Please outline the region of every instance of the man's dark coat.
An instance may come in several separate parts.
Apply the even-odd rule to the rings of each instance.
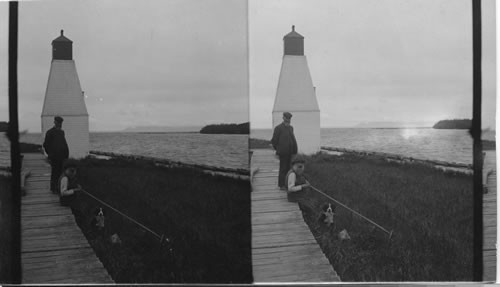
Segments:
[[[69,149],[65,138],[65,134],[63,130],[54,127],[47,131],[43,145],[43,149],[44,148],[50,160],[61,161],[68,158],[69,154]]]
[[[275,127],[273,135],[271,142],[278,155],[292,155],[297,154],[297,144],[295,136],[293,131],[293,127],[290,125],[287,126],[283,123],[282,123]]]

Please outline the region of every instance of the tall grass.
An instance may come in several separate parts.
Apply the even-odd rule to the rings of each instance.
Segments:
[[[334,228],[329,228],[318,222],[317,218],[320,205],[330,201],[318,193],[313,193],[318,210],[313,212],[305,212],[304,217],[333,266],[343,281],[472,281],[473,237],[473,189],[472,176],[456,173],[439,171],[425,165],[388,162],[381,158],[350,155],[336,156],[321,154],[307,158],[306,171],[311,184],[390,230],[395,230],[392,239],[388,241],[388,236],[345,209],[337,205],[336,223]],[[338,232],[345,228],[352,237],[347,241],[340,241],[337,237]]]
[[[154,282],[168,283],[172,282],[181,283],[189,282],[226,283],[234,282],[247,283],[252,282],[250,251],[250,182],[209,175],[192,169],[174,168],[169,169],[157,167],[147,162],[119,160],[105,160],[87,159],[80,162],[78,170],[78,178],[81,185],[89,192],[134,218],[154,231],[169,238],[170,242],[161,248],[158,239],[134,225],[113,211],[104,208],[106,216],[106,229],[103,234],[91,229],[90,223],[95,208],[102,206],[85,195],[80,195],[80,206],[77,220],[102,262],[117,283]],[[122,241],[121,245],[110,244],[109,236],[118,233]]]

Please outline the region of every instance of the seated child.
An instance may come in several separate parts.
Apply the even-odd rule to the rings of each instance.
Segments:
[[[304,175],[305,164],[305,160],[299,156],[295,156],[292,161],[292,166],[291,170],[287,173],[286,180],[287,186],[288,200],[292,202],[296,202],[310,209],[314,209],[314,205],[309,182],[306,179]]]
[[[76,200],[77,192],[81,191],[81,185],[77,184],[76,177],[76,162],[69,160],[65,162],[63,169],[63,173],[59,180],[59,187],[60,205],[66,206],[73,207]]]

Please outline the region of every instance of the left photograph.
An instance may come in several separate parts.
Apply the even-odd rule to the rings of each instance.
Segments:
[[[76,1],[20,2],[19,7],[18,90],[21,161],[21,257],[22,283],[252,283],[250,210],[248,74],[247,27],[247,1],[197,0],[119,1]],[[0,201],[9,202],[9,138],[0,136]],[[8,126],[8,102],[5,97],[0,103],[0,130],[4,133]],[[7,93],[7,65],[1,65],[1,91]],[[8,3],[0,4],[0,14],[8,18]],[[0,33],[0,43],[7,48],[8,33]],[[1,261],[0,272],[9,272],[8,260]],[[8,226],[7,217],[1,216],[2,226]],[[1,21],[0,28],[7,30],[7,21]],[[6,60],[8,50],[0,50]]]

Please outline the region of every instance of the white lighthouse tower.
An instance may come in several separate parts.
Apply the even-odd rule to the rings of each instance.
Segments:
[[[54,116],[61,116],[64,120],[62,128],[65,132],[66,138],[69,148],[69,156],[73,158],[82,158],[89,154],[89,125],[88,114],[78,76],[75,63],[72,56],[72,41],[65,37],[61,29],[61,35],[52,42],[52,61],[47,86],[41,118],[42,124],[42,137],[45,137],[45,133],[54,126]]]
[[[291,120],[298,146],[299,153],[310,154],[320,151],[320,113],[315,91],[304,51],[304,37],[295,31],[295,27],[292,25],[292,31],[284,36],[284,52],[282,64],[276,96],[273,109],[273,127],[281,123],[283,112],[290,112],[293,116]]]

